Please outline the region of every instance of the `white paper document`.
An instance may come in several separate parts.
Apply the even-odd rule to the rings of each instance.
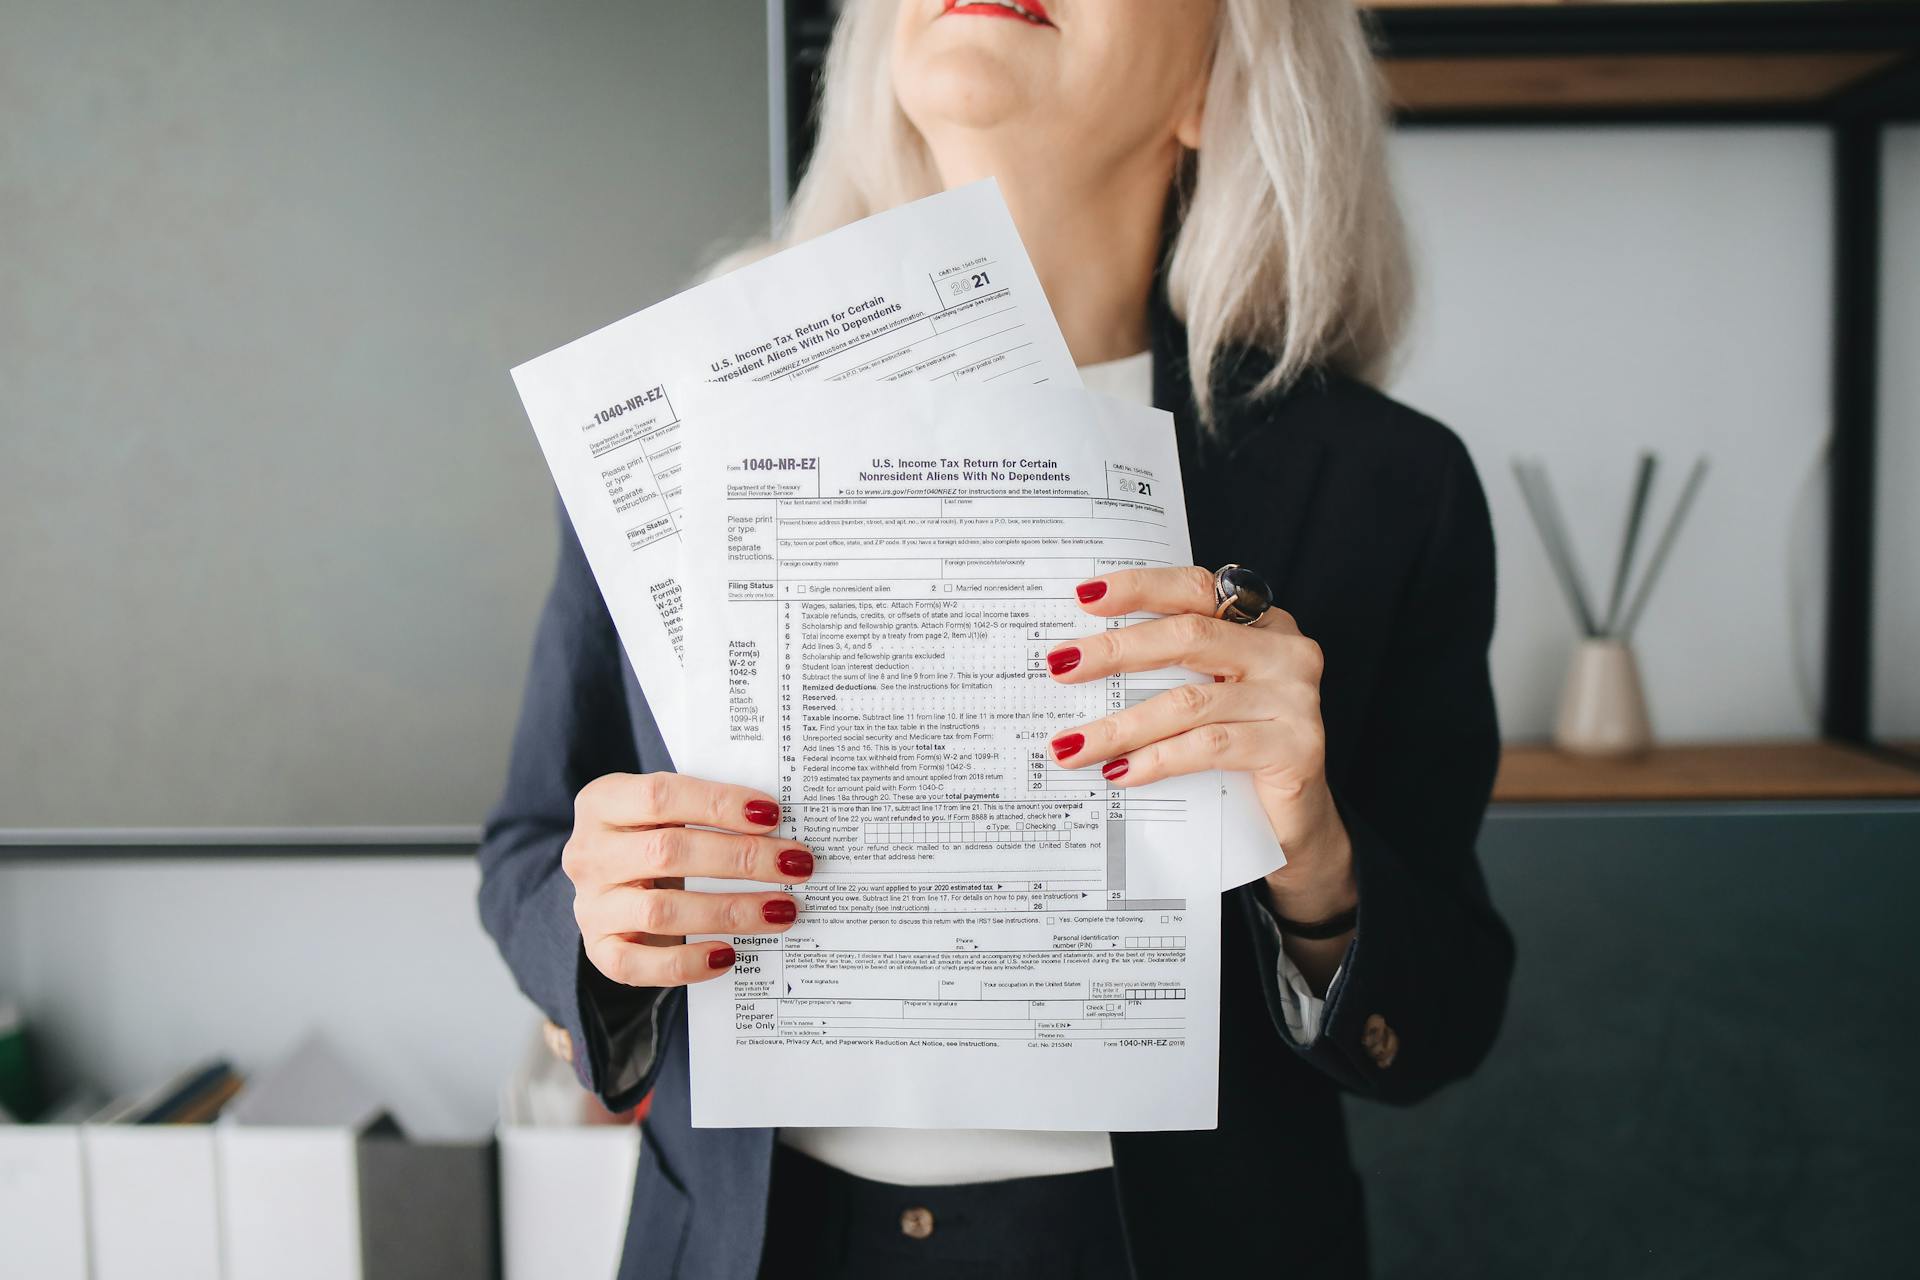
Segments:
[[[684,543],[689,517],[682,467],[686,438],[703,430],[697,414],[687,414],[688,390],[706,383],[910,382],[938,386],[1080,385],[1080,378],[996,185],[989,180],[882,213],[701,285],[521,366],[512,373],[559,491],[669,752],[684,770],[690,708],[682,679]],[[1231,889],[1284,863],[1242,774],[1228,778],[1228,826],[1220,887]]]
[[[682,481],[682,450],[702,424],[687,415],[687,389],[707,381],[991,383],[1080,385],[1079,376],[996,185],[988,180],[878,214],[690,290],[514,369],[513,377],[570,517],[671,756],[680,763],[688,714],[681,692],[681,538],[687,514]]]
[[[1133,619],[1096,620],[1078,607],[1073,585],[1117,568],[1191,563],[1172,419],[1160,411],[1065,390],[862,386],[838,388],[704,387],[687,396],[702,430],[686,444],[688,703],[701,708],[682,765],[688,772],[763,788],[783,803],[783,832],[814,847],[818,863],[790,933],[733,937],[735,968],[689,990],[694,1124],[704,1126],[889,1126],[1128,1130],[1212,1128],[1216,1122],[1222,777],[1213,772],[1126,790],[1051,759],[1051,736],[1199,676],[1170,670],[1065,686],[1048,677],[1044,655],[1061,641]]]

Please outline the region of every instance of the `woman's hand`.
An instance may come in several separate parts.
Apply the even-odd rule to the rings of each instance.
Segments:
[[[785,932],[797,917],[797,902],[789,893],[698,893],[682,887],[687,876],[797,885],[812,876],[815,859],[806,847],[767,835],[780,822],[779,804],[757,791],[669,773],[604,775],[581,790],[576,799],[574,829],[562,853],[562,868],[575,886],[574,912],[589,960],[610,980],[636,987],[675,987],[717,976],[734,964],[734,948],[724,943],[685,944],[688,933],[748,934]]]
[[[1325,734],[1320,712],[1321,651],[1283,610],[1272,608],[1253,627],[1214,619],[1214,575],[1196,568],[1124,570],[1082,584],[1077,590],[1083,609],[1102,618],[1141,612],[1167,615],[1060,644],[1047,655],[1053,678],[1074,685],[1118,673],[1178,667],[1214,677],[1214,683],[1179,686],[1117,713],[1059,734],[1050,745],[1057,760],[1069,769],[1102,764],[1102,774],[1117,786],[1130,787],[1204,770],[1247,771],[1288,863],[1266,878],[1278,914],[1304,923],[1319,922],[1351,908],[1357,901],[1350,839],[1334,805],[1325,777]],[[1287,949],[1317,988],[1330,978],[1346,940],[1313,944],[1289,937]]]

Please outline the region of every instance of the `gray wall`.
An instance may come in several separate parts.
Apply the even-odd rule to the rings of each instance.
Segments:
[[[379,857],[351,859],[83,861],[0,867],[0,997],[15,996],[29,1014],[46,1071],[57,1082],[89,1081],[112,1093],[132,1091],[212,1055],[225,1055],[247,1072],[266,1068],[310,1031],[323,1031],[389,1104],[408,1133],[428,1137],[472,1137],[490,1129],[500,1089],[538,1022],[475,916],[476,869],[469,859]]]
[[[152,5],[0,0],[0,528],[7,550],[0,562],[0,827],[476,823],[498,786],[534,613],[551,565],[551,490],[506,371],[515,364],[675,290],[715,244],[765,229],[765,32],[761,4],[537,0],[210,0]]]
[[[1694,455],[1708,453],[1715,468],[1636,636],[1656,733],[1675,739],[1806,735],[1816,731],[1823,582],[1796,567],[1820,564],[1824,540],[1816,474],[1829,421],[1831,204],[1827,132],[1814,128],[1653,128],[1402,132],[1396,141],[1397,172],[1419,254],[1424,294],[1397,393],[1458,429],[1473,452],[1496,519],[1500,596],[1493,665],[1503,725],[1511,738],[1542,737],[1552,721],[1574,631],[1508,467],[1516,452],[1544,457],[1566,510],[1590,588],[1605,589],[1638,449],[1657,448],[1665,463],[1653,510],[1662,520]]]
[[[1423,295],[1395,392],[1459,430],[1474,454],[1494,512],[1500,577],[1499,617],[1493,652],[1496,693],[1508,738],[1542,738],[1550,727],[1574,632],[1508,467],[1516,452],[1544,457],[1564,503],[1590,587],[1609,575],[1636,450],[1656,448],[1666,463],[1653,514],[1663,517],[1693,456],[1708,453],[1714,470],[1635,638],[1657,734],[1672,740],[1804,736],[1817,732],[1825,600],[1825,440],[1831,414],[1831,136],[1820,128],[1652,128],[1419,130],[1398,134],[1393,155],[1418,254]],[[1881,446],[1873,712],[1878,735],[1920,740],[1920,507],[1920,142],[1920,127],[1889,130],[1884,209]]]
[[[1880,483],[1876,505],[1880,544],[1876,567],[1876,622],[1874,658],[1874,732],[1920,744],[1920,126],[1892,130],[1885,154],[1885,180],[1888,197],[1883,247],[1883,328],[1881,348]]]

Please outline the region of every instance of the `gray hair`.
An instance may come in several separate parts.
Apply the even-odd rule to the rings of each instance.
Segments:
[[[1326,368],[1371,381],[1385,375],[1411,299],[1406,241],[1387,172],[1384,90],[1352,0],[1222,0],[1198,153],[1182,171],[1179,226],[1167,267],[1168,301],[1187,329],[1194,398],[1204,420],[1213,419],[1213,377],[1235,346],[1259,347],[1275,362],[1251,394],[1263,395],[1288,385],[1311,368]],[[942,189],[925,141],[903,113],[892,90],[890,53],[895,0],[847,0],[827,55],[816,151],[772,243],[733,260],[784,247]]]

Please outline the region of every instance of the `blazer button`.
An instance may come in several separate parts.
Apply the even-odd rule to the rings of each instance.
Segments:
[[[933,1234],[934,1222],[932,1213],[926,1207],[911,1207],[901,1213],[900,1228],[904,1236],[918,1240],[925,1240]]]
[[[1397,1055],[1399,1044],[1397,1033],[1388,1025],[1382,1015],[1374,1014],[1369,1017],[1364,1025],[1362,1044],[1377,1067],[1383,1070],[1391,1066]]]

